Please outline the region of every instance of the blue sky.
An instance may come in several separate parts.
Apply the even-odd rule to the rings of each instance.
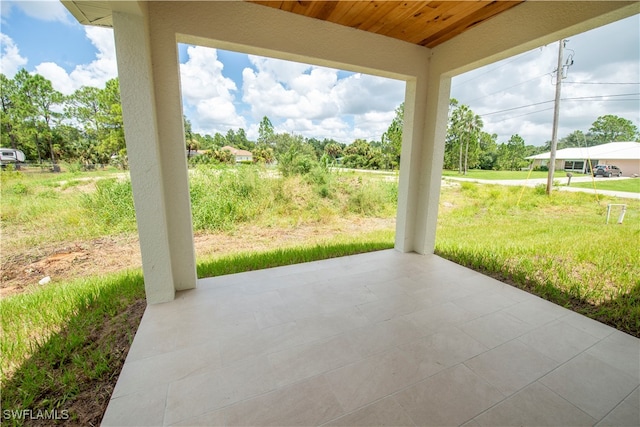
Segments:
[[[395,109],[403,100],[405,83],[377,77],[194,46],[179,45],[184,109],[196,132],[213,133],[243,127],[250,138],[256,139],[259,120],[265,115],[271,119],[277,131],[298,134],[308,137],[331,138],[350,144],[355,138],[379,139],[393,118]],[[1,71],[10,78],[20,67],[45,75],[60,92],[69,94],[83,85],[103,86],[105,81],[117,75],[112,31],[108,29],[80,26],[58,1],[3,1],[0,33]],[[559,136],[564,136],[575,130],[587,131],[597,117],[606,114],[620,115],[640,126],[640,18],[637,16],[570,38],[566,53],[573,56],[574,63],[564,81]],[[551,138],[552,104],[539,104],[553,99],[554,89],[551,79],[557,56],[557,42],[454,78],[451,95],[482,116],[486,131],[498,134],[500,142],[506,142],[515,132],[523,136],[527,144],[540,145]]]

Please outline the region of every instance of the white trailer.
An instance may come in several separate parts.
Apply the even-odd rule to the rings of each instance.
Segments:
[[[0,148],[0,163],[3,167],[8,164],[14,164],[24,162],[26,158],[23,152],[19,150],[10,148]]]

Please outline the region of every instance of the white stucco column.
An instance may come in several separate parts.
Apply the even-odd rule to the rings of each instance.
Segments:
[[[450,91],[450,79],[431,72],[428,60],[414,79],[408,80],[406,86],[403,137],[402,145],[395,248],[402,252],[414,251],[421,254],[432,253],[434,249],[442,168]]]
[[[415,229],[414,251],[421,254],[434,253],[437,223],[446,137],[450,96],[451,78],[437,73],[432,68],[427,81],[427,96],[423,138],[424,144],[422,151],[420,180],[416,197],[416,206],[417,212],[416,216]]]
[[[175,163],[166,158],[173,155],[177,150],[162,146],[163,140],[158,136],[162,129],[159,125],[158,103],[147,19],[144,15],[114,12],[113,21],[125,134],[140,244],[147,302],[151,304],[173,300],[176,289],[195,287],[196,275],[185,157],[183,148]],[[186,206],[175,206],[176,197],[166,197],[173,192],[179,192],[182,199],[187,198]],[[187,235],[180,238],[178,248],[173,248],[176,230],[188,230]],[[182,179],[176,179],[174,174],[165,170],[171,165],[182,172]],[[180,110],[178,118],[182,130],[182,114]],[[182,139],[173,144],[183,146]],[[175,223],[186,220],[189,225]]]
[[[177,40],[175,31],[166,25],[164,17],[156,17],[150,5],[149,10],[149,34],[153,35],[150,40],[158,138],[158,145],[162,171],[162,181],[166,205],[167,229],[174,287],[178,290],[195,288],[197,280],[191,208],[184,128]]]

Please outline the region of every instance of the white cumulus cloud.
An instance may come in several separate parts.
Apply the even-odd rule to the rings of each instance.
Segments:
[[[235,99],[233,92],[237,91],[236,84],[230,79],[223,76],[222,72],[224,65],[218,60],[216,49],[194,46],[187,47],[188,61],[180,65],[182,96],[187,108],[192,114],[188,115],[195,132],[213,134],[217,132],[225,133],[229,129],[235,129],[246,126],[246,121],[236,110],[234,103]]]
[[[339,81],[334,90],[334,96],[340,106],[341,113],[358,115],[373,112],[392,112],[404,101],[404,82],[365,74],[355,74]]]
[[[0,33],[0,50],[2,53],[2,57],[0,61],[0,72],[9,78],[12,78],[20,68],[27,64],[27,59],[21,56],[18,48],[10,37],[4,34]]]
[[[274,59],[251,56],[249,58],[254,68],[245,68],[243,72],[243,101],[249,105],[255,121],[267,116],[274,122],[277,130],[296,133],[307,137],[332,138],[348,144],[357,138],[379,139],[393,118],[395,110],[404,99],[404,82],[397,81],[363,74],[354,74],[338,79],[338,70]]]
[[[395,108],[387,111],[372,111],[359,114],[354,116],[354,122],[353,139],[364,139],[369,141],[374,140],[380,140],[382,134],[387,130],[395,115]]]
[[[117,67],[113,34],[113,30],[105,28],[91,27],[85,27],[86,35],[97,50],[96,59],[88,64],[79,64],[69,73],[57,64],[50,62],[41,63],[35,67],[35,72],[43,76],[51,81],[54,88],[65,94],[71,94],[76,90],[83,86],[90,86],[102,88],[108,80],[117,77]]]
[[[69,24],[71,24],[67,10],[59,0],[26,0],[14,1],[4,0],[0,3],[1,5],[2,17],[4,18],[9,16],[13,7],[19,8],[29,17],[45,21],[57,21]]]
[[[259,121],[264,115],[273,120],[285,119],[305,119],[320,120],[337,115],[339,108],[331,92],[337,81],[337,71],[330,69],[276,59],[259,57],[250,55],[249,59],[256,69],[245,68],[243,72],[243,101],[250,105],[253,118]]]

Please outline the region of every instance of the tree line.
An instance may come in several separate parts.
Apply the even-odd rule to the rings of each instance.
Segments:
[[[22,69],[11,79],[0,73],[1,112],[0,121],[1,146],[23,150],[29,162],[50,163],[55,167],[60,162],[74,163],[89,167],[96,164],[112,164],[127,168],[126,153],[118,78],[109,80],[104,88],[82,87],[67,97],[54,89],[50,81],[38,74],[31,74]],[[221,148],[226,146],[252,151],[254,162],[273,163],[287,163],[303,169],[310,161],[337,164],[350,168],[394,170],[399,167],[404,116],[404,103],[396,109],[394,119],[379,140],[367,141],[359,138],[347,145],[329,138],[306,138],[300,135],[276,132],[270,119],[266,116],[260,121],[257,141],[249,140],[244,128],[230,129],[224,135],[218,132],[212,135],[193,132],[191,122],[184,116],[185,151],[190,163],[232,163],[236,159]],[[505,142],[497,142],[497,135],[484,132],[482,118],[466,106],[451,98],[445,147],[444,167],[464,173],[470,169],[516,170],[527,165],[525,157],[543,152],[549,151],[550,141],[542,146],[526,145],[524,139],[516,134]],[[633,141],[639,138],[638,129],[631,121],[617,116],[607,115],[597,118],[587,133],[577,130],[558,141],[558,148],[595,145],[613,141]]]
[[[351,168],[374,169],[397,169],[400,158],[400,148],[402,136],[402,127],[403,105],[396,112],[396,116],[386,132],[382,136],[380,141],[367,141],[359,138],[347,145],[330,138],[306,138],[301,135],[286,133],[277,133],[270,119],[266,116],[260,121],[257,141],[248,140],[244,129],[228,130],[226,134],[217,133],[212,136],[207,134],[203,135],[191,132],[191,123],[185,116],[184,120],[188,154],[192,163],[215,162],[234,162],[232,157],[221,148],[225,146],[251,151],[255,162],[271,163],[275,162],[290,161],[295,158],[302,162],[322,162],[340,165]],[[205,154],[194,156],[200,150],[204,150]]]
[[[126,151],[122,121],[122,113],[118,79],[109,80],[102,89],[91,87],[82,87],[67,97],[54,89],[50,81],[38,74],[31,74],[22,69],[11,79],[0,73],[1,109],[0,113],[1,137],[2,146],[22,150],[28,161],[41,163],[48,162],[56,166],[60,161],[87,164],[126,163]]]
[[[482,117],[476,114],[466,105],[462,105],[455,99],[451,99],[450,104],[449,120],[445,146],[444,169],[458,170],[460,174],[465,174],[470,169],[501,170],[517,170],[529,165],[526,157],[550,151],[551,147],[551,140],[540,146],[527,145],[522,137],[518,134],[512,135],[508,141],[499,143],[496,134],[490,134],[484,131]],[[617,141],[638,141],[640,135],[636,126],[629,120],[613,115],[605,115],[597,118],[587,133],[577,130],[558,140],[557,149],[592,146]]]

